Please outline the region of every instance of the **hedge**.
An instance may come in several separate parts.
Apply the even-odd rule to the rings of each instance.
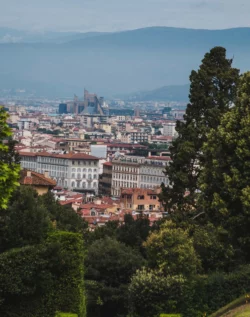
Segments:
[[[179,314],[161,314],[160,317],[181,317],[181,315]]]
[[[155,316],[159,316],[159,311],[169,312],[171,315],[160,315],[161,317],[166,316],[174,316],[180,314],[184,317],[199,317],[208,316],[222,307],[250,291],[250,265],[240,267],[237,271],[228,274],[224,273],[218,273],[205,276],[195,276],[187,280],[174,279],[173,276],[170,284],[170,277],[163,277],[159,280],[156,275],[146,279],[137,275],[136,283],[132,283],[132,288],[130,285],[130,300],[129,302],[130,316],[134,317],[139,316],[144,316],[148,317]]]
[[[78,315],[77,314],[65,313],[57,313],[55,317],[78,317]]]
[[[43,245],[30,246],[8,251],[0,254],[0,316],[13,317],[54,317],[57,311],[69,311],[73,313],[73,316],[86,317],[84,288],[83,279],[83,247],[81,235],[67,232],[56,232],[51,235]]]
[[[197,277],[187,282],[184,288],[182,297],[179,304],[180,312],[186,317],[199,317],[204,316],[205,312],[208,315],[216,311],[230,302],[250,291],[250,265],[246,265],[234,272],[228,274],[222,273],[218,273],[202,277]]]

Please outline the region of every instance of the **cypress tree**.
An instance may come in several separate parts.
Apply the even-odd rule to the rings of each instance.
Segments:
[[[204,143],[207,139],[207,135],[210,129],[217,129],[222,115],[227,112],[234,101],[236,96],[237,83],[239,78],[239,70],[232,67],[233,59],[226,59],[226,49],[222,47],[216,47],[206,54],[198,71],[192,71],[190,77],[190,92],[189,97],[190,101],[187,106],[186,113],[183,121],[177,121],[176,130],[179,136],[174,140],[170,149],[170,153],[172,161],[166,169],[166,174],[169,178],[171,186],[167,187],[163,186],[163,190],[160,199],[170,213],[175,210],[192,210],[195,205],[195,199],[198,188],[197,182],[200,172],[200,167],[203,163],[205,158],[201,150]],[[186,191],[190,194],[185,195]]]

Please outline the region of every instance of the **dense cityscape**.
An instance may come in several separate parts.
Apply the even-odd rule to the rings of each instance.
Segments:
[[[164,210],[158,199],[161,183],[168,185],[168,178],[164,173],[166,165],[170,160],[168,149],[172,141],[177,135],[175,130],[176,120],[182,120],[185,110],[180,110],[180,104],[161,102],[135,103],[118,100],[107,102],[103,98],[84,90],[84,96],[81,100],[76,95],[73,100],[62,102],[58,104],[54,101],[39,102],[33,101],[9,101],[3,100],[9,115],[8,122],[13,132],[13,138],[16,142],[15,147],[20,156],[21,166],[30,175],[46,175],[48,182],[52,180],[57,184],[53,189],[56,198],[64,205],[70,205],[76,210],[81,209],[82,214],[91,227],[104,225],[108,220],[118,220],[122,222],[125,214],[130,213],[136,218],[139,212],[149,215],[152,222],[162,217]]]
[[[116,1],[11,0],[0,4],[0,247],[0,317],[250,317],[250,41],[249,2],[226,0],[207,1],[195,0],[138,0]]]

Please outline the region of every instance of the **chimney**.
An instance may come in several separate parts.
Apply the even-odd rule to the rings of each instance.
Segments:
[[[44,177],[47,178],[49,178],[49,172],[47,171],[44,172]]]
[[[27,171],[27,177],[31,177],[31,171]]]

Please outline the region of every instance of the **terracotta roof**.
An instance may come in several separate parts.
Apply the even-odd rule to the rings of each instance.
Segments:
[[[47,157],[60,158],[74,160],[99,160],[99,158],[83,153],[73,153],[63,154],[59,154],[44,152],[35,153],[29,152],[21,152],[20,150],[19,155],[22,156],[40,156]]]
[[[111,143],[106,145],[109,147],[114,147],[114,148],[118,147],[129,148],[145,148],[147,147],[139,144],[135,144],[119,143]]]
[[[107,162],[102,165],[104,166],[112,166],[112,162]]]
[[[56,181],[50,178],[46,178],[44,175],[33,171],[29,171],[25,169],[22,169],[20,173],[20,184],[24,185],[47,186],[56,186]],[[30,176],[27,176],[28,172],[30,173]]]
[[[151,156],[149,157],[146,158],[148,159],[165,161],[169,161],[172,159],[168,156]]]
[[[136,188],[122,188],[121,190],[121,194],[142,194],[153,195],[157,195],[156,191],[152,189]]]

